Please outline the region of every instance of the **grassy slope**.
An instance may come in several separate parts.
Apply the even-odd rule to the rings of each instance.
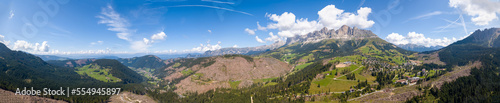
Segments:
[[[118,78],[113,76],[109,73],[110,69],[109,68],[105,68],[98,65],[91,64],[81,67],[77,67],[75,71],[76,72],[81,75],[87,75],[98,80],[105,82],[119,82],[122,80]]]

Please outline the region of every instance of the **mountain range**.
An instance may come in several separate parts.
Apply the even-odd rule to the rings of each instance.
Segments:
[[[414,45],[395,45],[380,38],[368,30],[359,29],[354,27],[343,26],[337,30],[325,28],[303,35],[288,38],[284,41],[279,41],[273,44],[256,47],[238,48],[226,48],[184,58],[169,59],[165,60],[155,55],[148,55],[130,58],[94,59],[76,59],[60,60],[56,57],[47,56],[47,62],[34,55],[20,51],[13,51],[0,43],[0,71],[1,75],[0,88],[12,91],[19,87],[31,86],[38,88],[46,87],[53,88],[62,86],[69,87],[120,87],[137,94],[146,94],[159,101],[164,100],[180,102],[226,102],[230,100],[234,102],[244,101],[250,98],[256,101],[269,102],[292,102],[297,100],[312,101],[325,95],[337,98],[342,101],[346,98],[371,98],[375,101],[380,101],[374,98],[395,99],[391,96],[387,97],[364,97],[359,95],[371,95],[365,93],[387,93],[374,91],[381,90],[385,88],[396,87],[391,93],[395,93],[394,98],[405,94],[405,97],[397,98],[397,101],[409,100],[412,96],[418,98],[419,93],[429,90],[425,96],[433,95],[440,98],[432,101],[448,101],[444,98],[453,98],[458,96],[448,96],[443,94],[455,94],[445,90],[453,90],[452,85],[445,83],[435,83],[444,78],[453,78],[447,82],[465,84],[472,81],[464,81],[464,79],[479,78],[480,83],[472,83],[476,85],[480,85],[486,88],[475,88],[464,86],[468,90],[478,90],[479,95],[498,96],[497,90],[493,88],[498,84],[498,80],[488,77],[497,77],[500,60],[500,28],[492,28],[476,31],[466,38],[451,44],[446,47],[425,48]],[[406,77],[420,77],[423,83],[435,85],[432,89],[423,89],[419,90],[411,86],[398,85],[395,81],[411,79]],[[110,96],[92,97],[78,96],[72,97],[56,96],[49,98],[59,99],[71,102],[78,101],[105,102]],[[474,67],[481,67],[481,71],[492,74],[480,75],[477,69],[470,69]],[[461,75],[455,76],[467,70],[474,76]],[[469,95],[468,92],[460,92],[461,95]],[[399,91],[398,88],[403,88],[407,91]],[[494,81],[488,84],[483,81]],[[475,66],[470,66],[474,61]],[[439,87],[443,90],[435,89]]]
[[[397,46],[403,49],[405,49],[411,51],[420,52],[429,51],[438,50],[444,47],[442,46],[432,46],[428,47],[420,45],[412,44],[401,44],[397,45]]]

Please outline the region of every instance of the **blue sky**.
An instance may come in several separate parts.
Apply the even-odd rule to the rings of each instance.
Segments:
[[[325,27],[336,29],[342,25],[356,26],[365,29],[371,30],[381,38],[396,44],[415,44],[427,46],[445,46],[468,35],[475,30],[494,27],[500,27],[498,17],[500,4],[498,0],[391,0],[384,1],[370,0],[230,0],[127,0],[37,0],[33,1],[23,0],[8,0],[0,3],[0,42],[7,44],[9,48],[37,54],[63,55],[74,54],[127,54],[137,53],[160,54],[185,53],[196,53],[228,47],[251,47],[269,44],[287,37],[304,34]]]

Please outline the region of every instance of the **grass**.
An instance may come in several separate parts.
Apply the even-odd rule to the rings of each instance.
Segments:
[[[181,72],[183,75],[184,76],[190,75],[191,74],[195,72],[189,69],[188,69],[186,70],[181,71]]]
[[[319,92],[328,92],[329,90],[332,92],[343,92],[349,90],[351,86],[357,85],[358,84],[357,81],[350,81],[338,80],[334,80],[331,78],[325,78],[325,79],[314,81],[311,84],[309,91],[310,93],[315,94]],[[318,89],[318,85],[319,83],[320,87]]]
[[[302,69],[308,66],[309,65],[313,64],[313,62],[309,62],[311,63],[307,63],[300,65],[296,66],[294,70],[297,71]]]
[[[329,63],[332,63],[337,61],[341,63],[349,61],[352,62],[354,62],[358,63],[363,62],[361,61],[367,58],[360,55],[352,55],[350,56],[336,57],[332,60],[329,61]]]
[[[229,85],[230,83],[231,88],[236,89],[237,89],[239,85],[241,82],[242,81],[229,81]]]
[[[122,80],[118,78],[113,76],[108,72],[112,69],[109,69],[102,67],[98,65],[95,65],[91,64],[81,67],[77,67],[75,71],[76,72],[80,75],[87,75],[95,79],[105,82],[119,82]]]
[[[330,89],[330,92],[343,92],[349,90],[351,86],[357,85],[358,83],[357,81],[363,82],[367,79],[368,83],[372,83],[376,78],[368,74],[363,74],[361,73],[365,67],[360,67],[360,65],[352,65],[348,67],[338,68],[340,73],[341,70],[348,69],[351,71],[356,70],[354,69],[361,68],[355,71],[354,71],[356,79],[351,81],[346,79],[346,76],[344,76],[340,77],[335,80],[333,79],[337,76],[335,75],[326,75],[324,79],[314,80],[311,84],[309,91],[310,93],[315,94],[319,92],[328,92]],[[335,74],[336,70],[331,70],[333,71],[328,71],[321,73],[324,74],[328,74],[330,73]],[[320,87],[318,89],[318,85],[319,83]]]
[[[177,62],[178,63],[176,63],[171,67],[175,68],[179,67],[181,64]]]
[[[270,86],[278,84],[279,83],[274,82],[270,82],[266,84],[262,87]]]

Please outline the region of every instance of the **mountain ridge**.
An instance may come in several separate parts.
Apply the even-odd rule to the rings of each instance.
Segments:
[[[500,28],[488,28],[490,29],[485,29],[481,30],[479,29],[477,30],[467,37],[466,38],[451,44],[449,45],[466,44],[475,44],[486,47],[500,47]]]
[[[292,37],[287,38],[286,44],[284,45],[288,45],[296,42],[311,43],[320,42],[318,41],[329,39],[335,39],[348,40],[357,39],[372,38],[379,37],[373,33],[369,30],[360,29],[356,27],[352,27],[352,28],[346,25],[343,25],[342,27],[337,30],[333,29],[329,29],[325,27],[318,31],[314,31],[306,34],[304,35],[299,35]]]

